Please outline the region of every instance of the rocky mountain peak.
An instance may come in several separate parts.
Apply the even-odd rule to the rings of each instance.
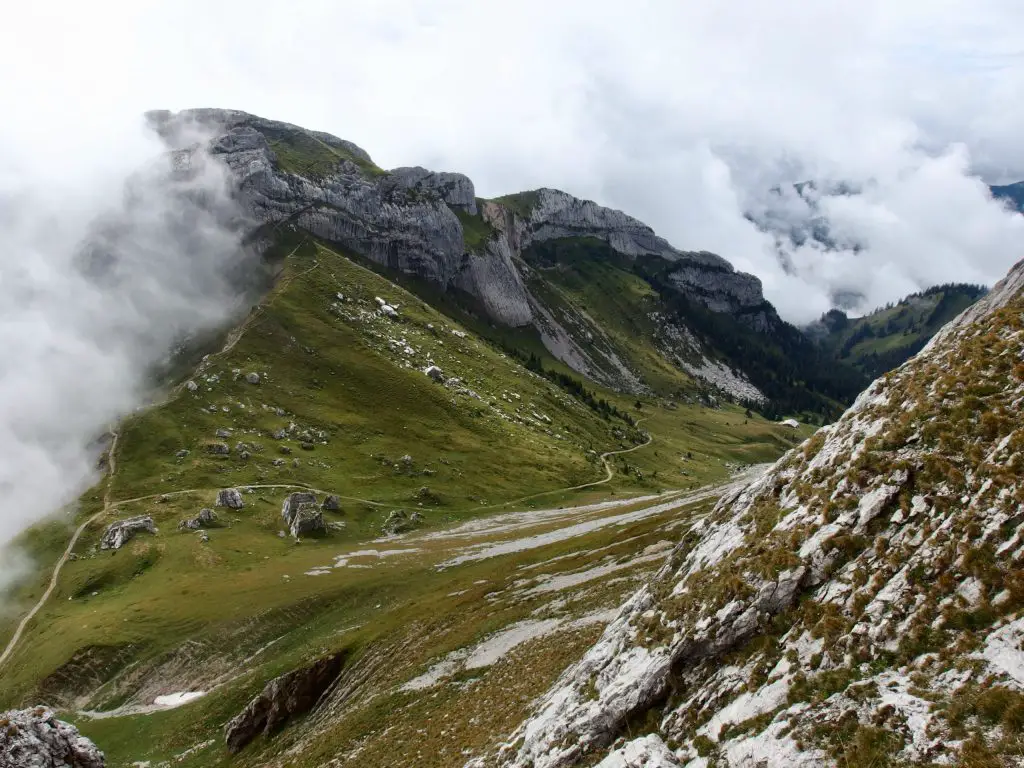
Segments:
[[[652,259],[671,268],[665,287],[714,312],[735,314],[756,331],[769,331],[775,312],[765,303],[757,277],[735,271],[726,260],[712,253],[678,251],[648,226],[622,212],[548,188],[478,202],[472,181],[462,174],[407,167],[385,171],[374,164],[369,154],[355,144],[333,136],[230,109],[195,109],[174,113],[154,110],[146,119],[171,147],[187,152],[206,145],[210,156],[227,167],[241,203],[257,224],[279,226],[287,223],[385,266],[433,283],[443,291],[462,291],[477,301],[491,321],[510,327],[534,326],[550,353],[587,377],[617,389],[640,392],[648,387],[629,365],[622,350],[592,342],[603,332],[579,311],[565,315],[529,284],[539,276],[527,267],[526,251],[539,244],[585,238],[605,242],[615,254],[630,259]],[[684,350],[691,376],[721,368],[712,353],[695,341]],[[741,376],[715,374],[708,380],[714,387],[733,380],[740,382],[736,393],[751,391]]]

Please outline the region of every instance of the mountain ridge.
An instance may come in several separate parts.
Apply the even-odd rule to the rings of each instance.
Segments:
[[[192,152],[198,134],[209,144],[210,157],[228,166],[239,195],[257,223],[275,227],[286,221],[317,237],[363,255],[376,265],[424,280],[452,296],[464,295],[491,324],[538,334],[547,353],[572,370],[600,384],[631,393],[711,388],[759,407],[774,399],[773,413],[807,410],[833,415],[864,383],[853,370],[837,366],[835,379],[849,379],[839,390],[817,391],[811,382],[822,365],[814,346],[800,340],[764,298],[758,278],[735,270],[726,260],[712,253],[677,250],[643,223],[623,213],[548,187],[489,200],[476,199],[472,182],[462,174],[433,172],[417,167],[383,171],[359,147],[335,137],[231,110],[201,109],[178,113],[152,112],[146,118],[170,144]],[[607,275],[610,290],[637,297],[626,313],[651,318],[631,335],[608,334],[607,319],[550,282],[546,264],[530,255],[562,244],[578,249],[590,242],[589,257],[615,266]],[[788,357],[796,373],[777,377],[768,366],[745,371],[747,355],[730,350],[735,332],[749,336],[749,345],[768,347],[776,360]],[[699,320],[700,333],[690,327],[689,314],[708,312],[730,319],[730,328]],[[626,288],[638,278],[649,286],[656,273],[655,290]]]

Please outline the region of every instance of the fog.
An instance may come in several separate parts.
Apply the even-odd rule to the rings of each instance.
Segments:
[[[112,136],[104,162],[88,162],[66,174],[39,174],[29,164],[7,168],[0,190],[0,350],[0,496],[4,501],[0,545],[9,541],[28,524],[69,504],[99,478],[97,463],[108,431],[154,389],[153,374],[180,345],[199,333],[220,326],[240,309],[240,297],[230,278],[244,254],[239,242],[244,221],[230,193],[225,173],[200,150],[173,154],[144,128],[141,116]],[[0,588],[24,566],[26,558],[8,550],[0,560]],[[186,146],[198,137],[183,137]]]

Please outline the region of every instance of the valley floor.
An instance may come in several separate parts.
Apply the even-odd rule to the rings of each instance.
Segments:
[[[728,487],[748,481],[762,466],[738,474],[725,485],[561,507],[492,514],[449,527],[341,546],[316,541],[296,547],[293,556],[265,561],[279,588],[317,595],[315,607],[286,609],[286,620],[268,613],[206,637],[202,633],[150,660],[145,671],[119,670],[114,683],[80,691],[63,714],[106,750],[111,767],[149,761],[154,765],[392,765],[457,765],[495,744],[506,726],[526,714],[530,702],[596,639],[625,596],[661,565],[684,524],[705,512]],[[312,715],[230,757],[224,747],[220,728],[269,676],[306,658],[343,646],[354,655],[335,694]]]

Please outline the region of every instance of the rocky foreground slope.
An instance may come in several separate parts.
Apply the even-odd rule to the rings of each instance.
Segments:
[[[26,710],[17,710],[0,713],[0,768],[105,768],[104,754],[89,740],[81,736],[75,727],[57,719],[52,711],[44,706]]]
[[[991,766],[1019,764],[1024,754],[1024,588],[1020,568],[1024,550],[1024,432],[1018,415],[1024,398],[1024,261],[991,293],[940,332],[920,355],[874,383],[839,420],[781,459],[765,476],[721,501],[711,514],[691,525],[657,577],[630,599],[596,645],[542,698],[534,714],[491,757],[472,764],[544,768],[574,765],[628,766],[878,766],[912,764]]]

